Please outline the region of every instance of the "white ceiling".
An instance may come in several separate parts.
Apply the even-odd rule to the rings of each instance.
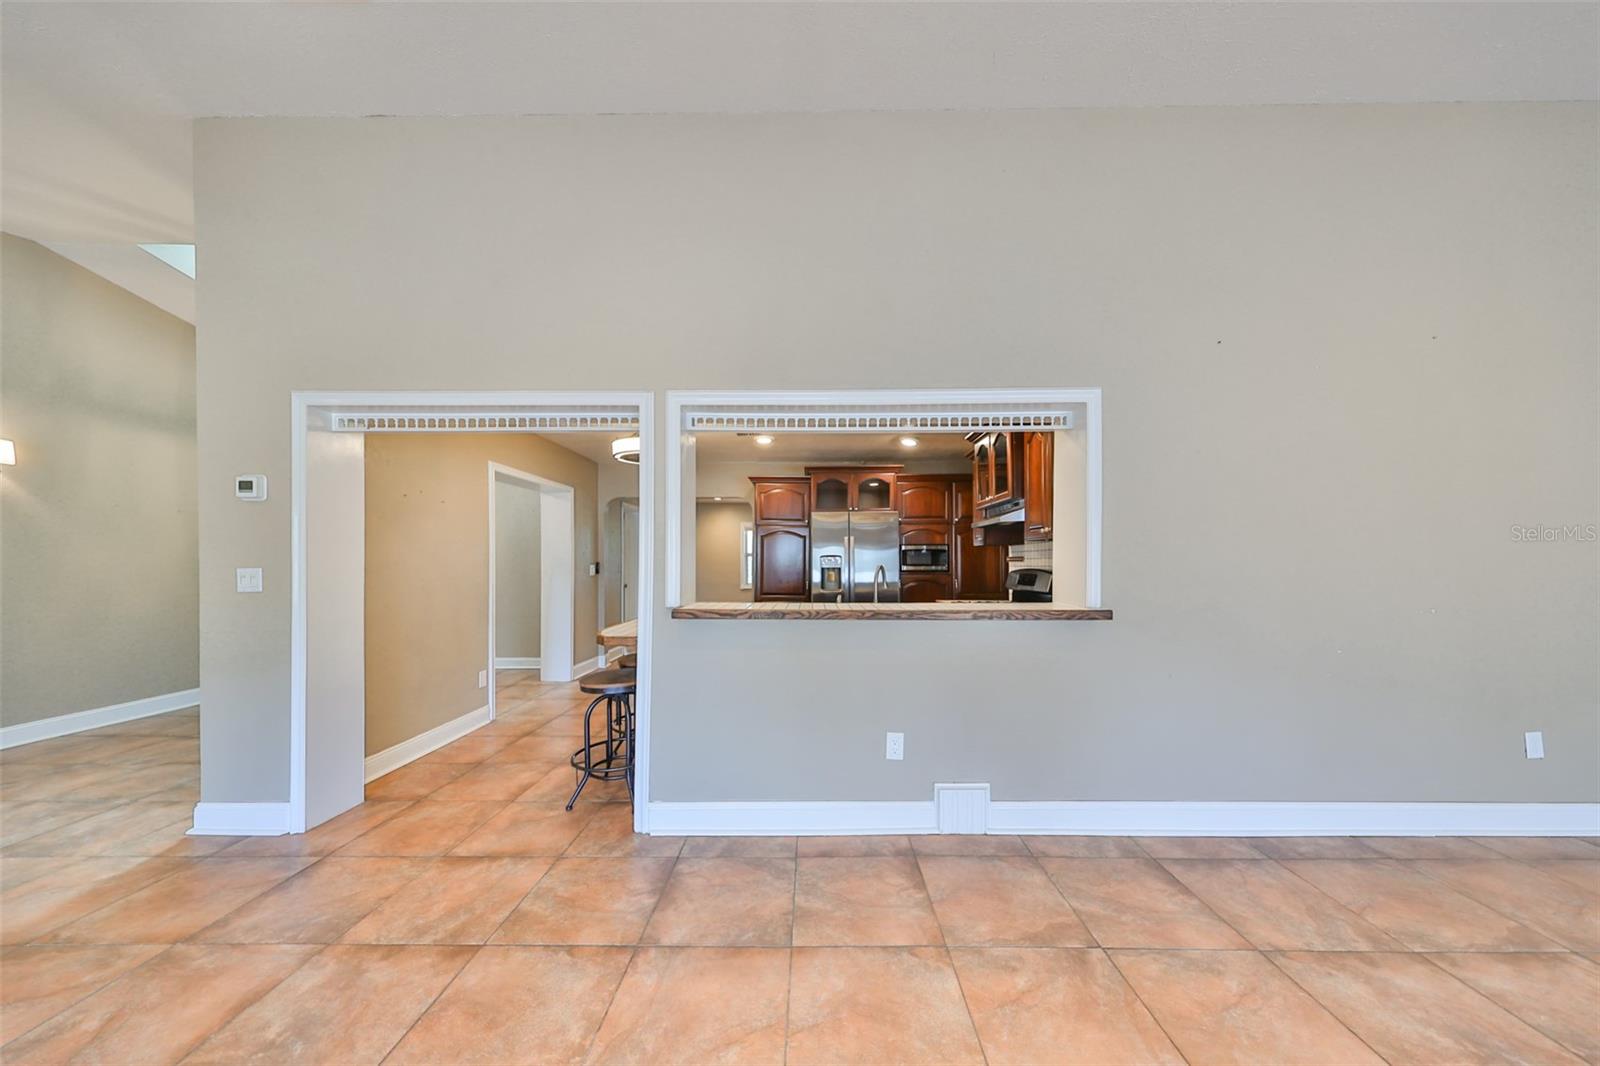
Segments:
[[[697,432],[695,436],[697,461],[710,462],[778,462],[867,464],[872,463],[906,463],[944,459],[963,459],[971,453],[963,434],[916,434],[917,448],[904,448],[899,443],[901,433],[803,433],[775,434],[772,445],[759,446],[751,436],[722,432]]]
[[[1600,7],[1593,3],[761,3],[724,4],[454,3],[8,3],[2,9],[3,228],[34,239],[80,245],[193,241],[191,119],[208,116],[476,115],[1029,108],[1246,104],[1596,99],[1600,94]]]

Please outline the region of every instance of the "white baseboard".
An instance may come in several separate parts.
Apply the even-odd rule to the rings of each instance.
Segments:
[[[0,750],[165,713],[198,705],[201,691],[195,688],[52,717],[0,728]]]
[[[495,669],[536,669],[540,668],[541,661],[539,657],[496,657],[494,663]]]
[[[367,757],[364,761],[364,782],[369,782],[427,754],[477,729],[490,721],[489,708],[485,705],[384,750]]]
[[[195,805],[192,827],[187,835],[262,836],[284,835],[290,831],[290,805],[286,802],[260,802],[254,803],[202,802]]]
[[[604,652],[594,657],[577,661],[573,665],[572,679],[575,680],[589,673],[605,668],[608,662]]]
[[[1200,836],[1490,836],[1497,835],[1568,836],[1600,835],[1600,803],[1447,803],[1059,802],[990,802],[983,822],[969,791],[955,820],[946,809],[946,825],[986,826],[989,834]],[[654,801],[648,807],[649,832],[654,835],[853,835],[941,833],[937,802],[672,802]]]

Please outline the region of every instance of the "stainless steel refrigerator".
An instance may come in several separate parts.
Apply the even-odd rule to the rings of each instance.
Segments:
[[[811,601],[819,602],[863,603],[900,601],[899,516],[896,510],[858,510],[848,511],[813,512],[810,527],[811,575]]]

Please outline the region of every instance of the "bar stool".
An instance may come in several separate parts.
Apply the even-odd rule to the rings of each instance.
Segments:
[[[628,669],[637,669],[638,657],[636,653],[626,653],[617,659],[616,664],[617,668]]]
[[[634,714],[633,699],[636,689],[636,672],[632,669],[609,669],[585,675],[579,682],[580,691],[596,696],[584,714],[584,745],[571,756],[571,764],[581,775],[576,788],[565,809],[571,811],[583,789],[591,778],[602,780],[624,780],[632,798],[634,777]],[[605,705],[604,740],[593,740],[593,716],[603,703]],[[596,759],[596,750],[603,750],[604,756]]]

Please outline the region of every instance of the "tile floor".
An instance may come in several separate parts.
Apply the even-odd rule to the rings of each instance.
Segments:
[[[1600,1061],[1600,843],[1573,839],[1158,839],[1034,837],[669,839],[634,837],[620,785],[592,787],[573,814],[564,812],[581,700],[573,687],[503,676],[497,722],[371,784],[365,805],[299,837],[235,839],[185,837],[197,788],[197,713],[189,710],[0,753],[0,1058],[8,1063],[59,1062],[786,1062],[1541,1062]]]

